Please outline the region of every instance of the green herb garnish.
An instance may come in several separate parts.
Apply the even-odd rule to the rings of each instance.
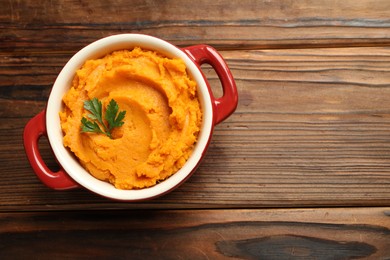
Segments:
[[[82,123],[81,128],[82,132],[87,132],[102,133],[113,139],[112,134],[113,128],[122,126],[124,124],[123,120],[127,111],[122,111],[118,113],[119,107],[116,101],[112,98],[106,109],[104,118],[106,122],[103,121],[102,113],[103,115],[102,107],[102,103],[96,97],[91,100],[84,102],[84,108],[92,114],[88,114],[88,118],[92,120],[91,121],[84,117],[82,118],[81,123]]]

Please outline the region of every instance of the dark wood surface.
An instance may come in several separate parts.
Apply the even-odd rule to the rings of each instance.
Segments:
[[[336,1],[133,1],[73,1],[69,0],[49,1],[0,1],[0,259],[30,256],[41,258],[115,257],[141,259],[153,258],[184,259],[351,259],[355,258],[390,259],[390,4],[388,0]],[[81,48],[97,39],[119,33],[142,33],[156,36],[180,46],[208,44],[218,49],[226,60],[236,80],[239,94],[239,104],[235,113],[216,127],[208,152],[196,173],[178,189],[158,199],[139,203],[124,203],[107,200],[85,190],[55,191],[44,186],[36,177],[27,161],[22,144],[22,132],[27,121],[44,108],[54,80],[68,59]],[[59,169],[46,139],[40,139],[40,148],[46,163],[53,169]],[[203,67],[216,95],[221,93],[216,75],[208,66]]]
[[[0,227],[3,240],[0,246],[2,257],[19,259],[25,256],[33,256],[37,258],[52,259],[65,258],[69,259],[89,257],[131,259],[256,259],[387,259],[390,254],[390,228],[388,208],[362,208],[356,209],[341,208],[337,209],[260,209],[242,210],[215,209],[209,210],[170,210],[102,211],[64,212],[60,214],[52,212],[33,213],[29,212],[17,213],[0,213]]]

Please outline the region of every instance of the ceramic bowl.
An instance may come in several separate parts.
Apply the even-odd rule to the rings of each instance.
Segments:
[[[175,189],[192,175],[204,156],[210,141],[214,126],[232,114],[236,108],[238,100],[238,95],[233,77],[225,61],[215,49],[207,45],[196,45],[183,48],[179,48],[161,39],[147,35],[135,34],[120,34],[97,40],[79,51],[68,61],[58,76],[52,88],[46,108],[29,121],[24,130],[24,146],[29,161],[34,171],[41,181],[52,189],[62,190],[83,187],[95,193],[108,198],[125,201],[139,201],[158,197]],[[149,188],[133,190],[124,190],[116,189],[112,184],[96,179],[85,170],[71,152],[63,146],[63,135],[60,124],[59,112],[63,109],[62,97],[69,90],[76,71],[89,59],[94,59],[102,57],[116,50],[131,49],[137,46],[155,51],[171,58],[175,57],[183,60],[192,79],[196,81],[198,89],[198,94],[203,114],[203,120],[197,142],[190,157],[180,170],[167,179]],[[61,169],[56,172],[51,171],[46,165],[39,152],[38,141],[41,136],[47,136],[50,145],[56,159]],[[216,72],[221,82],[223,93],[222,97],[215,98],[208,82],[200,67],[204,63],[211,65]]]

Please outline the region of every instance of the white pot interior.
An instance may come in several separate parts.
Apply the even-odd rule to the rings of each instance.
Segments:
[[[151,36],[136,34],[121,34],[107,37],[92,43],[84,48],[74,55],[64,67],[57,78],[54,84],[48,101],[46,115],[46,124],[49,142],[58,161],[66,172],[78,183],[82,186],[96,193],[113,199],[131,201],[141,200],[155,197],[165,193],[173,189],[183,182],[192,172],[203,156],[210,138],[213,126],[213,108],[206,82],[198,68],[186,54],[176,47],[160,39]],[[69,89],[76,70],[80,68],[87,59],[92,59],[101,57],[116,50],[127,49],[131,49],[137,46],[144,48],[154,50],[167,56],[180,58],[184,61],[191,76],[197,83],[198,87],[198,94],[200,101],[203,114],[202,128],[199,134],[198,141],[191,156],[183,167],[176,173],[167,179],[150,188],[135,190],[121,190],[117,189],[111,184],[97,179],[92,176],[80,165],[78,161],[70,151],[63,146],[63,135],[60,124],[59,113],[63,109],[62,98]]]

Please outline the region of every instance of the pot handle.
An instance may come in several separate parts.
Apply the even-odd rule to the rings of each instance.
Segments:
[[[52,172],[47,166],[44,162],[39,151],[38,140],[43,136],[47,136],[46,126],[45,119],[45,110],[43,110],[33,118],[27,123],[24,129],[23,138],[25,151],[28,159],[34,171],[38,177],[44,184],[53,189],[59,190],[63,190],[72,189],[80,186],[72,179],[68,175],[62,168],[56,172]]]
[[[216,72],[221,82],[223,90],[223,96],[219,98],[215,98],[210,88],[211,97],[214,104],[215,112],[215,124],[220,123],[234,112],[237,106],[238,102],[238,95],[236,85],[232,74],[225,61],[219,53],[212,47],[208,45],[196,45],[183,48],[183,50],[190,58],[194,60],[196,64],[200,67],[204,63],[211,65]]]

